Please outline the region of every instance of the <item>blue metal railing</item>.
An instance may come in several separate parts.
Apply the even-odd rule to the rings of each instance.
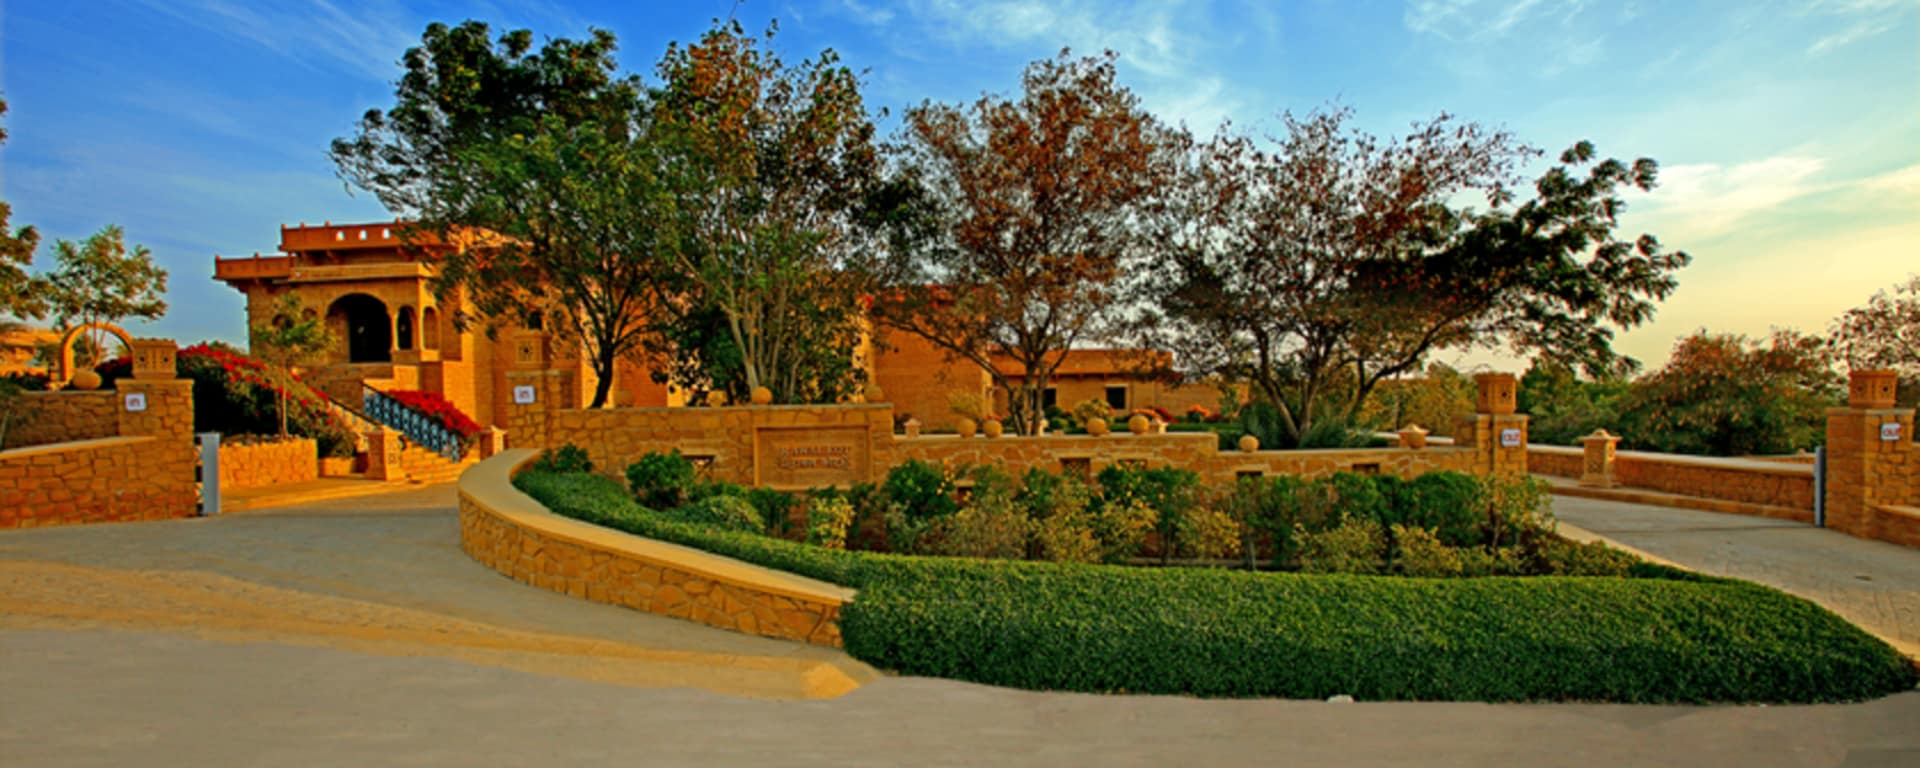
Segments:
[[[428,416],[412,409],[377,389],[363,384],[363,410],[366,417],[386,427],[396,430],[413,442],[456,462],[460,461],[466,447],[459,435]]]

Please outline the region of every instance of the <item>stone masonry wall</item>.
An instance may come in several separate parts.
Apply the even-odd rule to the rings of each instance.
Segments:
[[[464,478],[460,491],[460,524],[463,549],[478,561],[520,582],[581,598],[684,619],[744,633],[838,647],[841,643],[838,620],[844,600],[828,600],[772,590],[735,578],[727,578],[693,563],[715,557],[670,545],[650,547],[647,551],[620,543],[626,535],[608,532],[602,538],[578,538],[562,532],[558,526],[581,525],[540,510],[516,514],[503,511],[497,495],[518,494],[509,487],[481,490],[486,485],[506,486],[507,464],[516,460],[509,456],[478,471],[501,474],[490,483]],[[538,507],[532,500],[522,498],[524,504]]]
[[[289,438],[282,440],[258,441],[252,442],[224,441],[219,449],[219,475],[221,489],[234,489],[275,486],[313,481],[318,478],[317,447],[311,438]]]
[[[122,379],[111,396],[117,436],[0,451],[0,528],[187,517],[197,512],[191,381]],[[126,411],[127,395],[143,395],[147,407],[140,411]]]
[[[1614,455],[1614,479],[1619,485],[1701,498],[1725,500],[1799,511],[1805,514],[1780,516],[1811,522],[1814,505],[1813,467],[1809,464],[1787,461],[1737,458],[1723,458],[1621,451]],[[1583,449],[1550,446],[1532,446],[1528,458],[1530,472],[1576,479],[1582,476]]]
[[[887,468],[910,460],[937,461],[950,466],[995,463],[1017,476],[1031,467],[1053,472],[1074,471],[1076,466],[1094,474],[1115,463],[1140,462],[1152,467],[1175,466],[1196,470],[1207,483],[1229,483],[1242,474],[1295,475],[1311,479],[1341,471],[1362,471],[1409,477],[1430,471],[1447,470],[1468,471],[1474,454],[1471,449],[1435,448],[1412,450],[1401,448],[1246,452],[1217,450],[1217,438],[1209,433],[1170,433],[1139,435],[1129,434],[983,438],[943,435],[893,439],[884,454]]]
[[[115,390],[94,391],[24,392],[13,423],[8,426],[4,448],[17,448],[73,441],[90,440],[118,435],[117,411],[120,402]]]
[[[456,481],[462,472],[480,460],[482,451],[478,445],[467,450],[458,463],[405,439],[400,433],[382,429],[368,433],[367,477],[372,480],[391,481],[404,481],[428,484]]]

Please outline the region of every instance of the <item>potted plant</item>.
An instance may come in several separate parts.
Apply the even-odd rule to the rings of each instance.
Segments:
[[[980,391],[956,390],[949,393],[948,399],[951,411],[957,416],[956,430],[963,438],[972,436],[982,421],[986,420],[989,414],[985,396]]]
[[[1095,436],[1105,435],[1108,431],[1108,420],[1111,416],[1111,408],[1104,400],[1090,399],[1081,402],[1074,407],[1074,415],[1082,421],[1088,434]]]

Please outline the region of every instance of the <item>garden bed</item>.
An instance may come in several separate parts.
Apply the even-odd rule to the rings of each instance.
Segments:
[[[660,514],[641,506],[616,481],[588,474],[527,471],[514,483],[556,513],[645,537],[667,541],[860,590],[839,618],[846,649],[859,659],[895,672],[1044,690],[1316,698],[1345,694],[1364,699],[1508,701],[1799,702],[1859,700],[1913,688],[1915,667],[1886,644],[1812,603],[1757,585],[1636,563],[1633,577],[1559,577],[1424,578],[1241,572],[1212,569],[1144,569],[1101,565],[898,555],[828,549]]]

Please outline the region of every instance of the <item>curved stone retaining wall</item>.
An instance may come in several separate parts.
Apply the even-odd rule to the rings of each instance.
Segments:
[[[856,595],[853,590],[741,562],[695,549],[639,537],[555,515],[511,485],[511,476],[539,454],[531,450],[509,450],[475,465],[461,476],[459,486],[462,549],[481,563],[524,583],[577,597],[690,620],[745,633],[839,647],[840,609]]]

